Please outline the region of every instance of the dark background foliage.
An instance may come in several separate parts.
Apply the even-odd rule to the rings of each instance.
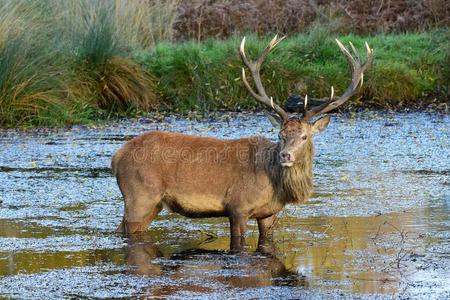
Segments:
[[[307,31],[312,24],[319,22],[331,24],[336,32],[345,33],[353,32],[359,34],[401,32],[423,30],[450,25],[450,1],[444,0],[320,0],[250,0],[246,1],[232,0],[199,0],[185,1],[179,3],[177,11],[178,16],[174,24],[175,34],[175,39],[192,39],[201,40],[209,37],[220,38],[226,38],[234,34],[240,34],[248,32],[255,32],[259,35],[276,32],[287,34]]]

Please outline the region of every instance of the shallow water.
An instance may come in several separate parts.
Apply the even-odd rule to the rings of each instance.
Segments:
[[[75,127],[69,130],[28,132],[0,131],[0,298],[74,298],[78,297],[123,298],[134,297],[213,298],[297,298],[350,297],[374,298],[409,297],[450,298],[450,157],[450,119],[449,115],[364,113],[351,115],[335,115],[327,131],[315,137],[316,155],[314,175],[315,193],[309,204],[287,207],[281,214],[275,230],[273,256],[256,253],[257,231],[255,222],[250,222],[246,254],[229,255],[228,221],[221,218],[191,220],[163,211],[146,234],[130,237],[113,234],[122,216],[122,202],[119,190],[109,170],[110,157],[125,141],[144,131],[156,129],[227,138],[259,134],[275,139],[276,135],[263,115],[223,115],[213,120],[195,121],[173,118],[157,121],[152,119],[126,120],[98,128]]]

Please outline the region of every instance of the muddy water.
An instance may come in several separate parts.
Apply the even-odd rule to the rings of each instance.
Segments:
[[[235,115],[197,122],[173,118],[158,121],[151,118],[123,121],[99,128],[76,127],[69,130],[28,132],[0,131],[0,298],[75,298],[79,297],[120,298],[136,297],[211,298],[298,298],[349,297],[376,298],[409,297],[450,298],[450,157],[450,117],[443,115],[417,114],[365,114],[334,116],[328,131],[316,137],[315,194],[309,204],[288,207],[282,212],[276,227],[272,255],[255,253],[257,230],[254,222],[250,223],[246,254],[229,255],[228,222],[222,218],[192,220],[163,212],[152,225],[149,233],[132,237],[118,235],[113,233],[122,215],[122,199],[109,169],[110,157],[124,141],[144,131],[156,129],[227,138],[261,134],[273,138],[277,136],[263,116]]]

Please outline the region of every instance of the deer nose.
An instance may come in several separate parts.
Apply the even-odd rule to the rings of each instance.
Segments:
[[[282,160],[286,161],[290,161],[291,159],[291,154],[288,152],[283,151],[283,152],[280,153],[280,158],[281,156]]]

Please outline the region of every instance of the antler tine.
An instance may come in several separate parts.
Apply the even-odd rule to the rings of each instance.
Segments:
[[[278,34],[276,34],[263,51],[258,59],[256,64],[255,64],[259,71],[262,64],[267,56],[271,50],[275,48],[284,38],[285,40],[285,36],[278,38]]]
[[[359,60],[355,60],[355,59],[347,48],[337,39],[335,39],[335,40],[339,47],[341,51],[344,55],[346,58],[352,69],[353,70],[354,70],[361,65],[360,64]],[[356,51],[356,48],[355,50],[353,46],[354,51]]]
[[[315,115],[326,113],[336,108],[346,102],[350,97],[354,95],[360,83],[362,87],[363,78],[363,74],[369,67],[373,61],[373,49],[371,49],[367,43],[365,43],[367,54],[366,62],[362,65],[357,51],[354,46],[350,42],[350,47],[354,53],[354,57],[350,52],[348,48],[343,45],[340,41],[336,39],[336,41],[341,51],[346,58],[351,68],[352,72],[352,80],[350,84],[342,96],[338,97],[335,101],[333,98],[334,93],[334,89],[332,87],[332,95],[329,100],[320,105],[305,111],[303,118],[307,120]]]
[[[250,69],[251,65],[250,61],[247,59],[245,51],[245,47],[246,37],[244,36],[241,42],[240,47],[240,54],[243,61],[246,66]]]
[[[359,62],[360,58],[359,60],[359,54],[354,46],[352,42],[349,42],[349,44],[352,50],[353,53]]]
[[[260,71],[262,64],[269,53],[276,45],[284,39],[284,37],[278,38],[278,35],[275,36],[262,52],[256,62],[250,61],[247,57],[245,51],[245,44],[246,38],[244,37],[241,42],[240,47],[240,54],[242,59],[244,63],[250,71],[256,88],[256,91],[252,88],[248,81],[246,77],[245,68],[242,68],[242,77],[244,84],[249,91],[251,95],[259,101],[273,109],[280,117],[282,121],[286,121],[289,117],[288,115],[281,107],[274,103],[272,97],[268,96],[263,86],[260,75]]]
[[[366,52],[367,52],[366,63],[362,66],[362,70],[363,72],[369,68],[373,61],[373,48],[370,48],[367,42],[365,42]]]

